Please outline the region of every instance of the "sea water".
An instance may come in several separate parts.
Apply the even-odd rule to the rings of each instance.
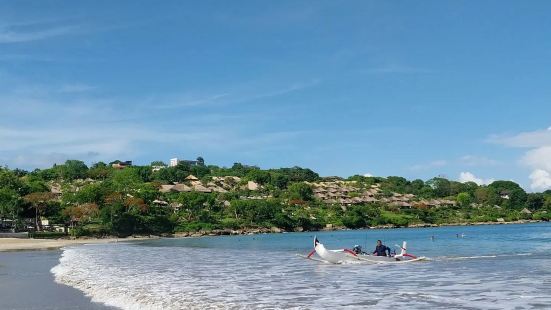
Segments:
[[[429,228],[319,232],[151,240],[143,242],[89,245],[65,248],[58,266],[51,269],[57,281],[79,289],[96,301],[124,309],[364,309],[375,308],[446,309],[551,309],[551,223],[500,225]],[[357,264],[335,265],[300,258],[297,253],[305,255],[312,250],[314,234],[328,248],[350,248],[357,244],[369,250],[373,249],[378,238],[391,248],[407,239],[409,253],[430,257],[432,261],[403,264]]]

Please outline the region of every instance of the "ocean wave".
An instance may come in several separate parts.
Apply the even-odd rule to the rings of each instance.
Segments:
[[[121,243],[117,244],[71,247],[64,249],[59,264],[51,269],[56,281],[76,288],[82,291],[94,301],[126,310],[189,309],[356,309],[391,307],[406,303],[410,309],[447,308],[511,309],[524,306],[528,303],[550,304],[549,288],[535,283],[533,279],[549,265],[545,263],[527,274],[524,269],[522,276],[512,271],[526,259],[521,256],[530,253],[521,253],[515,258],[497,261],[493,258],[483,259],[479,256],[465,257],[453,264],[441,264],[437,263],[390,265],[358,264],[335,265],[309,262],[286,251],[275,252],[246,249],[231,249],[195,248],[171,246],[148,246]],[[534,296],[530,301],[524,296]]]
[[[155,274],[131,263],[132,259],[128,258],[128,265],[124,261],[124,254],[114,258],[110,263],[110,258],[95,251],[105,248],[91,245],[86,247],[64,249],[58,265],[53,267],[51,271],[54,275],[57,282],[74,287],[82,291],[95,302],[101,303],[126,310],[135,310],[206,309],[231,309],[235,307],[230,303],[223,303],[209,302],[203,298],[198,298],[192,295],[174,294],[173,284],[178,284],[177,280],[173,283],[162,273]],[[123,253],[128,252],[121,249]]]

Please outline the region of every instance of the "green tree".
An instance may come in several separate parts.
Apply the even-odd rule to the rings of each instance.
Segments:
[[[37,231],[41,229],[41,223],[39,220],[39,216],[43,213],[50,202],[54,200],[56,196],[50,192],[37,192],[35,193],[31,193],[23,197],[25,201],[31,204],[35,211],[35,227]]]
[[[430,180],[425,183],[430,186],[433,190],[435,195],[438,197],[446,197],[450,195],[451,193],[451,185],[450,181],[444,178],[437,177]]]
[[[0,167],[0,188],[10,189],[13,190],[19,194],[21,194],[25,193],[27,189],[25,185],[21,180],[20,178],[16,176],[13,172],[7,169]]]
[[[243,220],[245,222],[250,226],[270,226],[274,223],[278,213],[280,213],[281,206],[276,201],[262,200],[232,200],[228,211],[237,219]],[[279,216],[280,220],[285,217]]]
[[[94,203],[99,205],[102,204],[109,190],[108,186],[104,184],[98,183],[92,183],[82,186],[78,191],[74,192],[68,191],[63,194],[62,199],[66,204],[77,204]]]
[[[313,195],[313,191],[311,187],[311,186],[301,182],[302,183],[292,183],[288,188],[288,198],[292,200],[312,201],[314,197]]]
[[[466,192],[463,192],[458,194],[456,200],[462,207],[466,207],[469,206],[472,201],[472,198],[470,194]]]
[[[409,186],[409,181],[402,177],[394,176],[390,176],[386,178],[386,182],[383,183],[382,189],[387,190],[394,192],[404,193],[406,190],[407,186]]]
[[[511,181],[495,181],[487,187],[494,189],[496,193],[503,196],[507,195],[509,198],[508,200],[513,208],[519,209],[524,207],[526,203],[527,195],[525,191],[516,183]]]
[[[210,169],[207,167],[203,165],[195,165],[190,167],[190,173],[195,176],[199,178],[202,178],[206,176],[210,173]]]
[[[542,209],[545,203],[545,199],[544,194],[540,193],[530,193],[529,195],[528,193],[526,204],[529,209],[536,210]]]
[[[4,226],[4,221],[9,218],[12,222],[12,225],[16,225],[19,213],[20,198],[17,192],[12,189],[6,188],[0,188],[0,221],[1,225],[0,226]],[[13,229],[16,229],[16,226],[12,226]]]
[[[152,177],[152,171],[150,167],[146,166],[135,166],[130,168],[135,170],[137,174],[140,178],[142,182],[147,182],[151,181]]]
[[[41,169],[43,170],[38,169],[34,170],[30,175],[31,175],[35,176],[44,181],[50,181],[58,179],[60,175],[59,170],[55,166],[55,164],[53,168],[45,169]]]
[[[246,176],[246,178],[255,182],[262,185],[268,184],[271,180],[271,176],[270,173],[264,170],[256,169],[249,171]]]
[[[214,198],[211,194],[195,192],[181,192],[175,200],[183,205],[183,210],[186,214],[186,220],[190,221],[198,219],[202,211],[214,203]]]
[[[87,177],[88,168],[83,161],[77,160],[67,160],[64,165],[59,166],[59,169],[61,177],[67,180],[83,179]]]
[[[423,188],[425,185],[424,181],[420,179],[416,179],[416,180],[411,181],[410,186],[411,190],[411,193],[416,194],[420,193]]]
[[[309,169],[296,166],[291,168],[282,168],[278,169],[270,170],[270,172],[276,172],[287,176],[290,182],[301,182],[305,181],[312,182],[316,181],[320,179],[319,175],[310,169]]]
[[[103,162],[99,162],[92,165],[88,172],[89,177],[96,180],[104,180],[111,176],[111,175],[114,170],[111,166],[109,166]]]
[[[271,175],[271,184],[275,187],[282,190],[286,188],[289,182],[289,178],[285,175],[275,172],[274,171]]]
[[[478,184],[477,184],[474,182],[466,182],[462,184],[462,191],[469,193],[472,196],[474,196],[475,191],[479,188]]]
[[[130,168],[123,169],[114,171],[112,176],[109,181],[112,191],[119,192],[126,194],[133,193],[137,187],[143,182],[137,170]]]

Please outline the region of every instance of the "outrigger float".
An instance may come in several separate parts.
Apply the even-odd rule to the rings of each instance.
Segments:
[[[394,253],[389,256],[377,256],[362,252],[360,247],[355,247],[355,250],[347,249],[342,249],[332,250],[326,249],[324,245],[315,237],[314,240],[314,250],[312,251],[306,256],[301,255],[301,257],[313,260],[327,262],[335,264],[341,264],[349,262],[361,262],[377,264],[381,264],[390,263],[394,264],[399,263],[409,263],[429,260],[429,258],[422,256],[418,257],[414,255],[407,253],[407,242],[403,242],[402,246],[395,245],[401,249],[399,254]],[[318,258],[313,255],[317,254]]]

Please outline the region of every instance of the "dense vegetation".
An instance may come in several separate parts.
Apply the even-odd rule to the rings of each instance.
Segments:
[[[155,162],[147,166],[133,166],[117,169],[110,164],[100,162],[89,167],[79,160],[68,160],[62,165],[55,165],[51,168],[29,172],[17,169],[0,168],[0,227],[5,230],[32,231],[44,230],[42,219],[48,219],[50,229],[55,225],[71,228],[72,235],[110,235],[127,236],[133,234],[170,234],[176,232],[267,228],[289,230],[316,230],[327,226],[357,228],[379,225],[406,226],[416,224],[433,224],[508,221],[523,219],[549,220],[551,209],[551,191],[540,193],[527,193],[516,183],[509,181],[497,181],[487,186],[479,186],[473,182],[461,183],[441,178],[409,181],[401,177],[373,177],[353,176],[347,179],[360,187],[378,184],[382,195],[397,193],[416,195],[416,199],[446,198],[458,202],[455,206],[432,208],[421,206],[402,208],[379,202],[348,206],[344,208],[337,204],[326,204],[314,197],[311,182],[324,181],[319,175],[311,170],[298,167],[265,170],[237,163],[229,168],[181,163],[174,167],[167,167],[163,162]],[[236,176],[241,178],[235,189],[227,192],[159,192],[162,183],[184,182],[191,174],[205,183],[217,176]],[[260,185],[258,190],[247,189],[245,185],[250,180]]]

